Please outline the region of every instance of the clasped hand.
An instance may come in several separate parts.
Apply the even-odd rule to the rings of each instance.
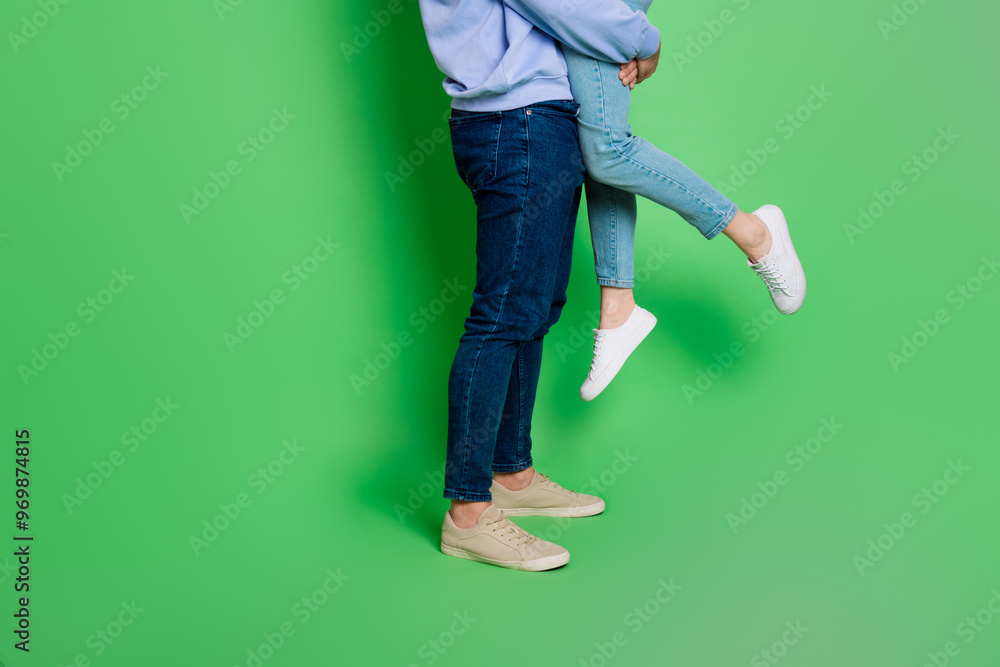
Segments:
[[[660,54],[660,45],[655,54],[646,59],[634,59],[624,64],[620,64],[619,78],[623,84],[632,89],[639,83],[650,77],[655,71],[657,67]]]

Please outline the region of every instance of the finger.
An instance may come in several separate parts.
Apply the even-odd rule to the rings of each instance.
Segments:
[[[638,73],[638,67],[634,62],[627,64],[630,65],[620,72],[621,78],[623,85],[633,85],[636,81]]]

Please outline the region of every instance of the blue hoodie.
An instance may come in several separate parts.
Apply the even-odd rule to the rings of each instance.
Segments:
[[[618,63],[651,56],[659,49],[660,35],[643,12],[635,12],[619,0],[419,0],[422,18],[431,52],[440,70],[445,74],[444,89],[453,98],[451,107],[469,111],[489,111],[508,110],[551,99],[572,99],[565,61],[558,41],[595,59]]]

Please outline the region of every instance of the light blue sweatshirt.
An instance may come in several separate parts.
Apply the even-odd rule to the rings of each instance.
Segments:
[[[513,109],[546,100],[572,98],[560,42],[581,53],[600,60],[618,63],[652,56],[659,47],[660,35],[643,12],[635,12],[619,0],[419,0],[422,18],[431,52],[439,68],[446,76],[443,84],[446,92],[453,98],[451,107],[470,111],[492,111]]]

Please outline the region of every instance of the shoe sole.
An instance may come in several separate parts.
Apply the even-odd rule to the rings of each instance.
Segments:
[[[500,508],[506,516],[540,516],[555,517],[576,518],[592,516],[602,513],[605,509],[605,502],[602,500],[591,505],[578,507],[534,508]]]
[[[586,391],[581,387],[580,396],[585,401],[591,401],[603,391],[616,376],[632,353],[656,325],[657,319],[652,313],[648,313],[640,323],[637,330],[629,340],[627,346],[614,357],[608,367],[593,383]]]
[[[568,563],[570,559],[569,551],[562,554],[546,557],[530,561],[503,561],[488,558],[467,550],[451,546],[441,543],[441,551],[447,555],[474,561],[499,567],[521,571],[545,571],[560,567]]]
[[[806,281],[804,271],[790,238],[790,233],[788,227],[786,218],[780,208],[775,205],[765,205],[753,213],[759,217],[759,211],[768,209],[767,216],[772,217],[773,223],[781,238],[781,242],[785,248],[787,248],[801,277],[800,289],[801,291],[799,304],[794,310],[786,311],[776,308],[781,314],[792,314],[798,311],[804,302],[804,298],[806,293]],[[774,210],[773,215],[769,207],[773,207]]]

